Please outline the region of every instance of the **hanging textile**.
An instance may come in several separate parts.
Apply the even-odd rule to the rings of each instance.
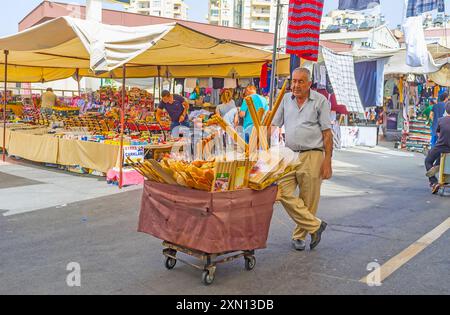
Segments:
[[[222,78],[214,78],[212,79],[213,83],[213,89],[223,89],[224,87],[224,79]]]
[[[399,101],[401,105],[404,101],[404,91],[403,86],[404,84],[403,79],[402,77],[399,81],[398,87],[399,91]]]
[[[329,77],[336,95],[338,104],[345,105],[350,112],[355,112],[364,114],[364,108],[363,108],[356,83],[354,69],[354,62],[352,56],[339,55],[324,47],[323,46],[322,51]]]
[[[419,16],[423,13],[431,11],[437,9],[439,13],[440,12],[445,12],[445,7],[444,0],[410,0],[408,1],[407,12],[407,17]]]
[[[317,61],[318,59],[319,48],[320,26],[323,12],[324,0],[290,0],[289,8],[288,29],[286,48],[287,53],[296,55],[304,59],[312,61]]]
[[[210,87],[209,82],[209,78],[201,78],[200,80],[199,78],[198,84],[200,88],[206,88]]]
[[[339,10],[357,10],[357,11],[370,9],[378,5],[380,5],[380,0],[339,0]]]
[[[224,81],[224,88],[229,89],[235,89],[237,87],[236,80],[237,79],[230,78],[226,78]]]
[[[394,89],[398,82],[396,79],[392,78],[390,79],[389,79],[385,82],[384,91],[384,97],[391,97],[393,94],[394,96]]]
[[[187,78],[185,81],[185,89],[195,89],[197,85],[197,79],[195,78]]]
[[[290,55],[290,73],[292,78],[292,75],[293,71],[299,67],[300,67],[301,63],[301,59],[296,55]]]
[[[270,91],[271,80],[272,72],[272,62],[267,62],[263,64],[261,71],[260,84],[260,88],[261,88],[264,95],[266,95],[271,92]]]
[[[377,61],[370,61],[368,62],[359,62],[354,65],[355,69],[355,77],[361,101],[364,107],[371,107],[376,106],[377,100]]]
[[[421,67],[427,64],[429,59],[429,55],[426,43],[424,34],[422,16],[413,17],[407,18],[403,28],[405,36],[405,41],[407,50],[406,55],[406,65],[413,67]]]
[[[327,85],[327,73],[325,64],[321,64],[315,63],[313,66],[313,82],[317,87],[317,89],[326,89]]]
[[[385,70],[385,66],[388,62],[390,58],[383,58],[385,59],[381,59],[377,60],[377,75],[376,96],[376,106],[381,106],[383,105],[383,101],[384,95],[383,96],[384,89],[384,85],[383,87],[384,82]]]

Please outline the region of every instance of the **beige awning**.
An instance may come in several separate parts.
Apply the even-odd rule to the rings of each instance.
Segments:
[[[273,58],[271,52],[215,38],[176,23],[136,27],[129,27],[110,25],[68,17],[61,17],[8,37],[0,38],[0,49],[9,51],[9,82],[38,82],[55,80],[70,77],[78,69],[81,76],[113,77],[118,78],[122,76],[121,66],[127,64],[127,77],[149,77],[158,75],[158,66],[161,67],[162,76],[181,77],[254,77],[260,75],[261,64]],[[289,74],[289,55],[280,55],[279,74]],[[0,54],[0,77],[3,76],[5,59],[3,54]]]

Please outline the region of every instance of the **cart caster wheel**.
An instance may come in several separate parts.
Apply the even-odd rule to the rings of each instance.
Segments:
[[[250,271],[254,269],[256,265],[256,258],[253,256],[248,256],[250,257],[245,257],[245,266],[246,270]]]
[[[202,280],[205,285],[210,285],[214,282],[215,276],[214,274],[207,270],[205,270],[202,275]]]
[[[170,257],[167,257],[165,263],[165,267],[169,270],[173,269],[175,266],[177,262],[177,260]]]

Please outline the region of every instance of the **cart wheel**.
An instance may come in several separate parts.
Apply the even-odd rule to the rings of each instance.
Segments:
[[[169,270],[173,269],[175,266],[177,262],[177,260],[170,257],[167,257],[165,263],[165,267]]]
[[[205,285],[211,285],[213,282],[215,278],[215,276],[213,272],[212,274],[209,270],[205,270],[202,275],[202,280]]]
[[[254,269],[256,265],[256,258],[253,256],[247,256],[249,257],[245,257],[245,266],[246,270],[250,271]]]

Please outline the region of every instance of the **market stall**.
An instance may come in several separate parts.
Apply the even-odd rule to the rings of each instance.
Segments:
[[[0,39],[0,46],[5,48],[5,54],[0,57],[1,74],[8,75],[7,82],[42,82],[69,77],[75,74],[79,77],[88,76],[110,78],[122,78],[125,87],[127,78],[135,78],[152,76],[165,77],[251,77],[257,76],[263,63],[271,59],[271,53],[266,51],[215,38],[198,32],[178,24],[169,24],[139,27],[128,27],[105,25],[92,21],[81,20],[68,17],[63,17],[42,24],[13,36]],[[123,146],[125,130],[125,115],[126,93],[123,88],[121,95],[120,114],[120,156],[123,160]],[[281,54],[279,72],[287,74],[289,58]],[[124,163],[119,163],[121,170]]]

